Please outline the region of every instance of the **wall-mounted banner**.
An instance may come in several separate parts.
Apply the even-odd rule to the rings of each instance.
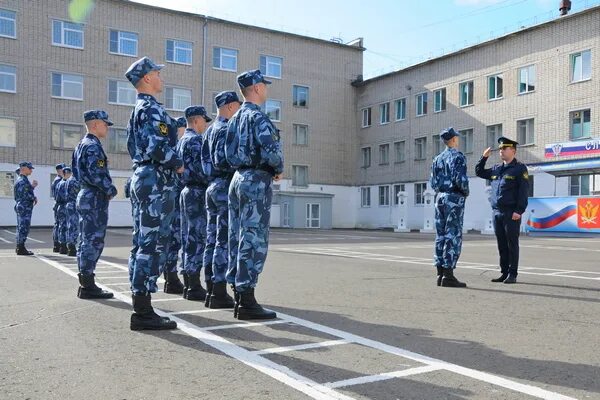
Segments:
[[[533,232],[569,232],[592,233],[600,233],[600,197],[550,197],[546,198],[530,198],[528,207],[529,211],[529,217],[526,223],[526,230]]]
[[[548,158],[577,155],[587,155],[600,154],[600,138],[593,138],[589,139],[572,142],[568,142],[549,144],[545,146],[545,157]]]

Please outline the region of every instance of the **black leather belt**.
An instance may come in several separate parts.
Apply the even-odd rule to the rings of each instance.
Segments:
[[[264,171],[270,173],[273,177],[275,174],[275,172],[273,168],[269,166],[264,166],[260,165],[262,166],[243,166],[238,168],[238,171],[255,170],[259,170]]]

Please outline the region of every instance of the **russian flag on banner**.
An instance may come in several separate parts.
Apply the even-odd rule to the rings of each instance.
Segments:
[[[563,156],[584,155],[600,154],[600,139],[591,139],[580,141],[549,144],[545,146],[545,158],[551,158]]]
[[[538,218],[530,217],[526,224],[536,229],[547,229],[552,228],[560,224],[572,216],[577,214],[577,205],[568,205],[555,213],[543,218]]]

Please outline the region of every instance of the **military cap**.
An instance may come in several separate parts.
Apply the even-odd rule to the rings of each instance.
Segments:
[[[218,93],[215,97],[215,103],[217,107],[218,108],[219,108],[226,105],[230,103],[236,102],[240,103],[240,101],[236,92],[232,91],[225,91]]]
[[[68,173],[66,172],[70,173],[72,172],[72,171],[71,167],[64,167],[63,170],[63,172]]]
[[[445,141],[447,141],[451,139],[456,136],[460,136],[458,132],[454,130],[455,129],[451,127],[449,128],[444,130],[440,133],[440,137]]]
[[[197,115],[204,117],[205,121],[208,122],[212,121],[212,118],[209,117],[205,108],[206,107],[195,105],[197,106],[190,106],[186,108],[184,112],[185,116],[186,119],[191,117],[194,116],[199,116]]]
[[[84,121],[86,122],[94,120],[101,120],[107,123],[109,127],[113,125],[112,121],[110,121],[108,115],[105,111],[101,110],[90,110],[85,112],[84,111],[83,117],[84,115]]]
[[[187,124],[185,117],[180,117],[176,119],[176,124],[178,128],[183,127],[185,127]]]
[[[20,168],[17,168],[15,171],[16,174],[20,174]]]
[[[515,141],[502,136],[503,137],[498,138],[499,148],[503,148],[512,147],[516,149],[518,144],[519,143]]]
[[[124,76],[129,80],[131,84],[135,87],[144,76],[150,72],[156,70],[161,70],[165,66],[162,64],[155,64],[149,57],[145,56],[131,64]]]
[[[19,167],[26,167],[30,169],[34,169],[34,167],[31,162],[23,161],[24,162],[20,162]]]
[[[64,165],[66,164],[60,163],[56,165],[55,168],[58,172],[58,170],[64,170],[62,169],[66,166]]]
[[[271,81],[266,80],[260,70],[249,70],[238,75],[237,80],[238,84],[241,89],[260,83],[271,84]]]

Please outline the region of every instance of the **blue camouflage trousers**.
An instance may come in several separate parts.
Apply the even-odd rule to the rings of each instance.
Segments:
[[[54,222],[53,229],[53,242],[59,242],[59,223],[58,210],[58,203],[55,203],[53,207]]]
[[[16,215],[17,219],[16,240],[17,245],[21,245],[24,244],[28,236],[30,229],[32,212],[33,210],[33,203],[17,203],[14,208]]]
[[[129,197],[131,205],[132,221],[132,250],[131,248],[128,261],[129,277],[129,281],[132,282],[133,276],[133,270],[137,253],[138,248],[139,224],[139,213],[137,207],[137,202],[133,194],[133,190],[130,190],[130,197]]]
[[[94,273],[97,262],[101,255],[104,247],[104,242],[108,218],[108,210],[109,200],[105,193],[95,188],[87,187],[82,187],[77,197],[76,204],[76,209],[79,216],[79,247],[77,253],[77,260],[80,273],[84,275],[90,275]]]
[[[166,272],[177,272],[177,264],[179,256],[179,252],[182,246],[181,235],[181,226],[180,203],[180,193],[176,188],[176,194],[174,202],[174,215],[171,227],[171,234],[169,238],[169,243],[167,248],[166,259],[164,263],[164,268]],[[162,261],[160,265],[163,265]]]
[[[203,263],[205,267],[212,266],[213,276],[213,283],[226,282],[226,274],[228,267],[228,193],[230,180],[225,178],[216,178],[208,187],[206,193],[207,225],[207,230],[206,247],[204,251],[204,259]]]
[[[465,201],[465,197],[454,193],[440,193],[436,199],[435,210],[435,225],[436,229],[435,250],[434,262],[436,267],[455,269],[461,252],[462,246],[462,234],[464,213]]]
[[[242,292],[249,288],[254,288],[257,283],[258,277],[262,271],[267,257],[272,195],[272,174],[261,170],[245,170],[236,172],[229,187],[229,243],[230,257],[228,270],[226,276],[228,282],[235,285],[237,291]]]
[[[61,203],[63,204],[58,204],[57,208],[58,222],[58,240],[60,243],[67,244],[67,214],[66,203]]]
[[[76,202],[68,202],[66,205],[66,243],[71,244],[76,244],[78,235],[79,227],[79,218],[76,206]]]
[[[194,274],[199,272],[203,265],[203,258],[206,240],[206,228],[207,222],[205,204],[206,188],[201,185],[186,185],[181,194],[181,222],[185,229],[183,248],[183,269],[186,274]],[[212,279],[212,274],[210,270],[205,269],[205,279],[208,281]]]

